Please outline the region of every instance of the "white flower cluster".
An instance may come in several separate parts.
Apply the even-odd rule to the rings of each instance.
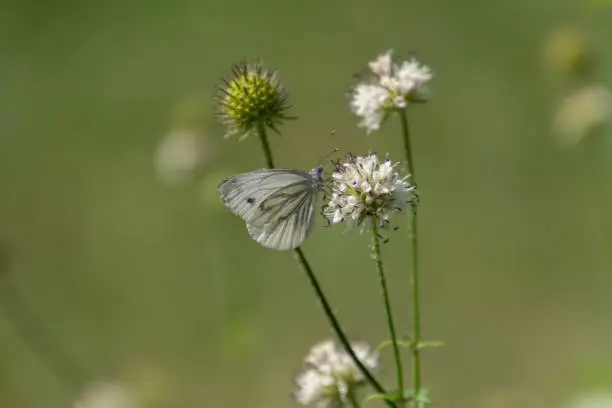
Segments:
[[[577,395],[566,404],[566,408],[608,408],[612,407],[612,393],[606,392],[595,392],[593,393],[588,393]]]
[[[388,156],[382,163],[374,153],[362,156],[348,155],[346,163],[336,163],[336,168],[333,173],[331,183],[332,195],[330,201],[323,207],[323,214],[331,224],[345,221],[360,226],[365,226],[364,221],[370,217],[375,218],[383,229],[388,223],[390,213],[401,211],[406,206],[414,201],[416,197],[416,187],[408,183],[408,176],[402,176],[396,169],[399,163],[392,163]]]
[[[331,340],[327,340],[317,344],[310,350],[305,360],[305,367],[298,375],[295,380],[297,388],[294,394],[295,400],[299,403],[305,405],[315,404],[319,408],[329,408],[340,407],[344,405],[348,397],[356,388],[364,383],[364,377],[349,355],[342,347]],[[379,353],[365,342],[352,342],[351,347],[364,366],[370,370],[376,370],[379,364]]]
[[[369,81],[359,84],[354,88],[350,102],[350,106],[354,114],[362,118],[360,126],[366,128],[368,133],[378,130],[387,113],[394,109],[404,109],[409,102],[423,102],[429,97],[428,82],[434,77],[431,69],[427,66],[423,65],[414,58],[400,63],[393,62],[391,55],[393,51],[389,50],[384,54],[379,56],[373,61],[369,63],[369,67],[374,76]]]
[[[211,156],[212,151],[211,144],[207,143],[207,139],[203,133],[196,130],[178,128],[171,131],[166,135],[160,144],[155,154],[154,161],[157,174],[160,180],[168,184],[177,184],[189,180],[206,160]]]
[[[74,408],[136,408],[137,404],[135,398],[132,393],[119,383],[113,383],[97,382],[88,385],[81,396],[74,404]]]
[[[590,84],[577,89],[564,99],[555,116],[554,121],[554,129],[563,142],[569,145],[577,144],[598,127],[609,123],[612,118],[612,94],[604,84]]]

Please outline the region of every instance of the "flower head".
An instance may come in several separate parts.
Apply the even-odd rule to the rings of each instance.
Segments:
[[[546,39],[543,50],[543,54],[545,66],[551,73],[566,76],[582,78],[587,78],[592,74],[598,60],[598,56],[592,40],[582,28],[571,26],[561,26],[554,29]]]
[[[334,408],[343,406],[343,397],[341,394],[340,389],[331,375],[320,372],[314,368],[310,367],[306,367],[303,371],[298,374],[295,380],[296,390],[294,393],[294,398],[299,404],[306,405],[316,404],[318,408]]]
[[[218,102],[221,121],[228,127],[228,135],[238,135],[244,138],[260,123],[273,129],[284,120],[290,118],[287,114],[289,108],[287,92],[283,86],[276,71],[268,69],[259,63],[241,63],[233,67],[231,79],[223,81],[223,86],[219,87]]]
[[[568,408],[604,408],[612,406],[612,393],[604,391],[597,392],[593,392],[580,394],[575,396],[564,406]]]
[[[294,395],[297,402],[304,405],[316,404],[318,408],[331,408],[343,406],[349,393],[356,388],[364,384],[364,377],[346,351],[340,345],[330,340],[319,343],[312,347],[305,359],[305,367],[296,378],[297,389]],[[377,369],[379,364],[379,353],[365,342],[353,342],[351,346],[357,357],[368,369],[373,370]]]
[[[569,145],[573,145],[578,143],[597,128],[610,122],[612,118],[612,94],[605,85],[596,83],[585,85],[575,90],[563,100],[555,115],[553,125],[554,129],[563,142]]]
[[[370,79],[355,86],[351,95],[350,106],[354,114],[362,119],[359,125],[367,129],[368,133],[379,129],[380,125],[390,111],[405,108],[409,102],[425,102],[430,94],[427,85],[433,76],[431,69],[414,59],[398,62],[392,60],[392,50],[388,52],[379,56],[373,61],[368,64],[370,71],[374,74]]]
[[[213,150],[211,144],[207,139],[205,133],[197,130],[184,128],[185,129],[178,128],[170,131],[163,139],[155,152],[154,161],[156,172],[161,181],[170,184],[177,184],[189,180],[196,172],[212,155]]]
[[[382,161],[374,154],[368,154],[363,156],[348,155],[347,160],[343,163],[338,162],[332,176],[331,186],[332,192],[331,200],[323,207],[323,216],[332,224],[345,221],[362,226],[367,218],[374,218],[380,222],[380,228],[385,228],[388,224],[390,214],[401,210],[406,206],[414,202],[416,197],[416,187],[408,183],[408,176],[402,176],[397,170],[399,163],[392,163],[388,157]]]
[[[98,382],[88,385],[83,393],[75,403],[73,408],[136,408],[137,404],[133,395],[124,387],[117,383],[111,383]]]

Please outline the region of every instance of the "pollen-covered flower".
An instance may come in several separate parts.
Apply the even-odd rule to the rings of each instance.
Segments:
[[[305,367],[296,378],[297,389],[294,394],[296,401],[304,405],[314,404],[320,408],[331,408],[343,406],[349,393],[365,383],[364,377],[347,352],[340,345],[330,340],[319,343],[312,347],[305,359]],[[379,363],[379,353],[365,342],[353,342],[351,346],[356,355],[366,368],[370,370],[377,370]]]
[[[223,85],[219,87],[218,101],[219,105],[219,114],[222,121],[228,128],[227,136],[236,135],[244,138],[260,124],[267,126],[275,130],[277,125],[290,118],[287,113],[290,107],[288,101],[288,95],[280,80],[276,71],[268,69],[259,63],[241,63],[234,66],[232,72],[232,78],[223,80]]]
[[[348,154],[345,163],[338,162],[332,175],[331,186],[332,194],[330,200],[323,208],[323,214],[330,224],[346,221],[354,225],[365,226],[364,221],[368,218],[373,218],[380,222],[380,228],[385,228],[389,222],[389,214],[398,212],[408,205],[414,203],[416,199],[416,187],[410,184],[407,176],[402,176],[397,169],[400,163],[393,163],[388,157],[382,161],[374,154],[359,156]]]
[[[392,59],[392,50],[388,52],[379,56],[373,61],[369,63],[369,68],[373,75],[370,79],[357,85],[353,90],[351,97],[350,106],[354,114],[362,119],[359,125],[367,129],[368,133],[378,130],[382,122],[390,111],[405,108],[409,102],[425,102],[429,95],[428,82],[432,79],[433,74],[430,68],[413,58],[405,61],[397,62]]]

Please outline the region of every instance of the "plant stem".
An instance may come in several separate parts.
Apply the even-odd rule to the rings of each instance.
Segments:
[[[313,271],[302,250],[299,247],[294,250],[295,256],[309,280],[314,292],[342,346],[349,355],[366,380],[377,393],[386,394],[387,392],[359,359],[353,350],[347,337],[327,300],[317,279]],[[266,160],[267,166],[274,169],[272,154],[268,140],[264,122],[259,122],[257,129],[261,144]],[[397,408],[395,403],[385,399],[386,404],[391,408]]]
[[[407,114],[405,109],[399,109],[398,112],[400,119],[402,130],[406,160],[407,160],[408,171],[414,184],[415,173],[414,170],[414,164],[412,158],[412,152],[411,148],[409,130],[408,123]]]
[[[420,310],[419,287],[418,260],[418,248],[417,217],[416,210],[413,210],[410,218],[411,226],[412,267],[411,276],[412,302],[413,345],[412,350],[413,359],[412,362],[414,389],[415,395],[419,395],[421,387],[421,372],[419,343],[421,338],[420,335]],[[414,166],[411,149],[407,114],[405,109],[398,110],[402,129],[406,159],[409,173],[413,184],[416,185]]]
[[[357,399],[353,390],[351,389],[349,389],[347,396],[348,399],[350,403],[353,408],[360,408],[360,405]]]
[[[352,349],[349,341],[338,321],[325,296],[316,277],[304,255],[301,248],[296,248],[295,251],[297,258],[306,274],[315,293],[332,327],[344,349],[350,356],[353,361],[369,383],[378,393],[384,394],[388,393],[385,390],[359,359]],[[388,406],[393,407],[397,406],[391,401],[385,400]]]
[[[397,339],[390,300],[383,265],[380,247],[380,242],[378,220],[376,217],[372,217],[372,241],[376,263],[380,281],[388,327],[391,338],[396,368],[397,387],[398,399],[399,403],[403,406],[404,396],[404,391],[403,370],[400,351]]]
[[[257,130],[266,161],[267,167],[271,169],[275,167],[273,161],[272,153],[271,150],[267,135],[265,124],[263,121],[259,121],[257,126]]]

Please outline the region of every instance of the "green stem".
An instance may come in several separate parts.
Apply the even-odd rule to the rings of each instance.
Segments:
[[[349,341],[324,294],[320,285],[313,271],[302,250],[299,247],[294,250],[296,257],[307,277],[331,325],[341,344],[372,388],[381,394],[386,394],[387,392],[360,360],[355,353],[350,345]],[[268,167],[274,169],[272,154],[268,140],[264,122],[259,122],[257,129]],[[386,404],[391,408],[397,408],[395,403],[385,399]]]
[[[350,403],[353,408],[360,408],[360,405],[355,395],[355,394],[354,390],[350,389],[349,390],[347,396],[348,399]]]
[[[261,143],[262,149],[264,153],[267,167],[271,169],[275,167],[273,161],[272,153],[271,150],[267,135],[265,123],[263,121],[259,121],[257,125],[257,130]]]
[[[411,148],[409,130],[408,123],[407,114],[405,109],[399,109],[398,112],[400,119],[402,130],[404,144],[405,156],[407,161],[408,171],[414,184],[415,173],[414,172],[414,164],[412,158],[412,152]]]
[[[327,300],[313,271],[305,257],[301,248],[296,248],[295,251],[297,258],[308,278],[317,298],[322,306],[327,317],[342,346],[349,355],[369,384],[380,394],[387,394],[387,392],[370,372],[363,364],[354,352],[347,337],[337,319]],[[392,401],[384,400],[389,407],[397,407]]]
[[[412,363],[414,387],[414,393],[418,396],[421,388],[421,375],[420,350],[418,346],[420,341],[420,309],[419,286],[418,261],[418,247],[417,218],[416,211],[413,211],[410,218],[411,224],[412,269],[411,273],[412,305],[413,343],[412,352],[413,358]],[[412,159],[408,122],[406,110],[404,109],[398,111],[400,118],[404,142],[404,146],[408,169],[412,183],[416,185],[414,167],[414,163]]]
[[[397,338],[392,311],[383,265],[380,246],[380,242],[378,220],[376,217],[372,217],[372,242],[375,253],[375,259],[377,266],[384,303],[385,312],[393,349],[396,368],[396,370],[398,401],[403,405],[404,397],[404,391],[403,370],[400,351]]]

